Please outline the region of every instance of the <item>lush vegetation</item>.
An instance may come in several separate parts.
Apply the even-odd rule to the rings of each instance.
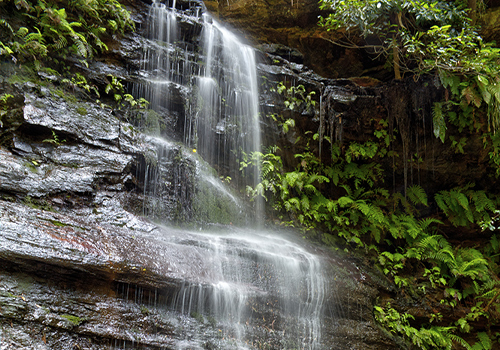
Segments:
[[[420,315],[417,323],[412,315],[400,311],[388,304],[380,304],[374,310],[375,318],[391,332],[400,336],[422,349],[450,349],[457,346],[468,349],[492,349],[498,342],[498,334],[494,330],[500,319],[500,306],[497,301],[500,294],[499,264],[500,242],[497,235],[500,199],[499,193],[489,193],[473,183],[441,190],[429,197],[423,186],[409,184],[403,191],[396,191],[386,183],[390,174],[381,165],[385,159],[396,159],[401,156],[393,145],[401,141],[398,130],[389,128],[392,123],[385,119],[373,119],[373,135],[363,142],[349,141],[337,142],[315,130],[301,132],[305,149],[296,155],[294,169],[285,169],[282,150],[275,146],[262,153],[254,153],[241,162],[242,169],[260,163],[263,181],[256,187],[247,189],[251,196],[263,196],[274,209],[283,224],[302,227],[309,236],[320,240],[326,245],[364,251],[394,283],[402,293],[416,300],[427,300],[433,310],[423,319]],[[434,134],[457,153],[464,153],[468,138],[481,138],[491,158],[489,162],[492,177],[499,178],[498,134],[490,132],[487,121],[490,108],[486,103],[473,103],[462,90],[467,88],[460,78],[451,75],[441,81],[449,93],[448,100],[434,104]],[[285,96],[285,109],[303,111],[314,107],[313,93],[306,93],[303,86],[289,87],[279,84],[275,91]],[[458,244],[452,239],[455,230],[483,233],[484,238],[481,244]],[[284,134],[295,128],[295,121],[280,115],[272,115]],[[321,136],[328,146],[320,159],[317,146]],[[441,310],[451,309],[455,314],[443,316]],[[437,307],[428,300],[437,298]],[[454,134],[445,132],[447,127],[454,130]]]
[[[262,181],[256,188],[248,188],[248,193],[254,196],[262,195],[275,210],[283,224],[301,226],[309,236],[319,239],[326,245],[362,250],[376,262],[381,271],[391,279],[402,295],[423,303],[431,311],[423,317],[405,313],[393,305],[381,303],[374,310],[375,318],[389,331],[422,349],[492,349],[499,346],[500,297],[500,242],[498,236],[500,192],[490,191],[466,180],[429,195],[423,186],[405,183],[405,188],[398,191],[386,183],[391,174],[381,166],[385,159],[404,157],[393,146],[404,138],[388,119],[372,119],[373,135],[362,142],[345,140],[341,143],[324,136],[322,130],[310,130],[301,134],[304,150],[295,155],[295,164],[291,168],[284,166],[283,153],[276,145],[263,153],[252,154],[241,163],[242,169],[258,162],[262,169]],[[353,47],[365,47],[376,54],[387,58],[387,65],[393,67],[397,80],[409,75],[414,79],[430,74],[437,76],[443,92],[441,100],[433,101],[432,118],[434,136],[457,154],[464,154],[472,150],[466,145],[473,140],[481,140],[489,160],[489,176],[493,184],[500,175],[500,105],[499,50],[494,43],[485,43],[476,24],[486,6],[481,2],[447,1],[321,0],[321,8],[331,12],[319,22],[328,30],[345,30],[344,41],[336,43]],[[285,109],[300,110],[314,108],[312,95],[307,93],[303,87],[287,87],[280,83],[276,91],[285,96]],[[272,115],[284,134],[295,126],[295,121],[281,115]],[[456,232],[468,232],[482,241],[467,243],[452,239]],[[322,156],[318,144],[328,144],[328,157]],[[394,166],[406,167],[411,166],[400,161],[391,161]]]
[[[415,316],[398,311],[396,305],[380,304],[374,310],[375,318],[391,332],[422,349],[449,349],[460,346],[469,349],[492,349],[500,343],[495,326],[500,322],[500,278],[500,239],[497,235],[500,199],[499,193],[489,193],[474,183],[447,188],[435,193],[427,193],[424,186],[410,184],[401,191],[396,191],[386,184],[388,174],[381,164],[384,160],[399,157],[393,146],[401,138],[387,119],[373,119],[373,135],[363,142],[347,141],[341,144],[313,129],[303,134],[305,149],[296,155],[293,168],[285,168],[281,150],[272,146],[267,152],[251,154],[241,162],[242,169],[258,162],[262,170],[262,182],[256,187],[247,189],[252,196],[263,195],[274,208],[282,223],[302,227],[307,234],[330,246],[364,251],[403,293],[417,301],[433,296],[441,307],[415,322]],[[466,152],[469,138],[480,139],[488,155],[492,179],[500,176],[500,81],[499,49],[493,44],[483,42],[476,22],[485,6],[480,2],[471,10],[465,1],[345,0],[322,0],[322,8],[333,11],[320,22],[328,30],[347,29],[344,45],[368,46],[378,55],[386,56],[398,79],[408,75],[436,74],[443,88],[444,99],[433,104],[433,135],[460,154]],[[107,49],[106,39],[133,27],[129,14],[117,0],[36,0],[0,0],[0,48],[2,57],[19,65],[33,65],[35,69],[67,74],[59,83],[99,96],[99,90],[78,73],[69,73],[65,61],[75,58],[84,65],[94,55]],[[303,86],[286,86],[280,83],[275,91],[285,96],[285,108],[289,110],[315,109],[314,92],[307,92]],[[137,100],[125,93],[123,85],[116,77],[109,76],[109,82],[103,90],[111,96],[118,112],[128,113],[130,107],[145,107],[147,101]],[[453,239],[453,230],[481,231],[486,238],[479,244],[457,244]],[[294,119],[273,115],[283,134],[295,127]],[[53,137],[44,141],[57,145],[66,142],[53,132]],[[328,146],[321,156],[312,145],[317,142]],[[456,310],[456,316],[444,316],[439,310],[446,308]],[[355,31],[367,40],[363,44],[348,35]],[[5,94],[0,100],[2,109],[12,96]]]
[[[15,77],[11,77],[10,81],[30,81],[40,85],[50,85],[57,96],[69,98],[67,92],[72,95],[79,91],[81,95],[95,100],[103,95],[107,97],[112,108],[125,120],[135,124],[148,131],[158,123],[153,111],[147,110],[148,102],[142,98],[136,99],[125,91],[125,87],[120,79],[112,75],[108,75],[105,82],[102,86],[89,82],[83,73],[82,68],[78,68],[75,63],[88,68],[89,61],[99,54],[104,53],[108,50],[107,42],[111,42],[118,36],[135,27],[128,10],[118,0],[0,0],[0,56],[4,61],[16,65]],[[2,127],[2,118],[8,108],[10,94],[4,94],[1,100],[0,123]],[[59,141],[53,130],[53,138],[45,141],[57,145],[65,141]],[[148,117],[153,121],[143,123],[144,116]],[[83,108],[80,113],[87,114]]]
[[[38,68],[49,63],[59,65],[59,60],[64,60],[71,56],[78,58],[84,63],[96,53],[107,50],[107,46],[104,41],[105,36],[123,32],[128,29],[133,27],[129,12],[116,0],[101,0],[63,1],[1,0],[0,5],[0,25],[2,29],[0,39],[1,56],[9,57],[15,62],[23,63],[34,62]]]

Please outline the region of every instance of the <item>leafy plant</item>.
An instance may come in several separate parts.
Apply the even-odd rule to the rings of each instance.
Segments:
[[[375,312],[380,323],[392,332],[401,336],[421,349],[449,349],[458,344],[466,348],[474,347],[458,336],[459,332],[472,331],[479,318],[497,321],[500,316],[496,301],[500,296],[500,279],[496,277],[500,270],[500,244],[494,234],[487,246],[461,246],[447,238],[455,227],[488,232],[497,230],[499,197],[481,189],[473,183],[439,191],[429,196],[421,185],[411,184],[400,192],[388,190],[383,181],[388,177],[380,165],[384,158],[393,156],[389,150],[395,138],[388,130],[390,124],[384,120],[373,120],[373,135],[363,142],[348,140],[333,142],[328,137],[330,158],[319,158],[317,149],[309,144],[318,140],[320,134],[313,131],[302,131],[302,140],[305,144],[303,151],[295,155],[293,166],[285,170],[280,148],[272,147],[265,152],[250,154],[241,163],[242,170],[259,162],[262,168],[261,181],[255,188],[247,188],[250,196],[262,195],[272,205],[283,224],[301,227],[307,235],[321,240],[325,245],[338,246],[343,240],[345,249],[360,248],[377,262],[377,266],[404,294],[419,298],[430,293],[439,297],[442,307],[468,309],[467,315],[448,323],[439,311],[428,313],[428,322],[417,328],[412,325],[413,316],[388,307],[377,306]],[[465,152],[466,138],[447,134],[451,122],[456,129],[474,132],[482,129],[471,116],[477,107],[475,102],[464,97],[464,102],[445,101],[434,107],[434,134],[445,142],[450,141],[450,148],[458,153]],[[487,147],[495,160],[500,162],[500,138],[493,133],[486,133]],[[465,86],[460,78],[455,79],[454,86],[460,92]]]
[[[55,146],[60,146],[61,144],[66,142],[66,140],[60,140],[58,135],[56,134],[54,130],[51,130],[52,134],[52,138],[50,139],[46,139],[41,142],[49,143],[53,144]]]
[[[468,344],[461,338],[452,333],[456,327],[444,327],[436,326],[422,327],[418,329],[410,325],[410,320],[415,318],[409,314],[401,314],[388,303],[385,307],[375,306],[374,311],[375,317],[378,322],[382,324],[393,333],[403,335],[403,336],[421,349],[444,349],[451,350],[455,341],[464,346],[468,346]]]
[[[43,61],[49,61],[73,55],[81,59],[82,63],[86,64],[85,60],[92,57],[94,53],[108,50],[102,39],[106,33],[123,32],[134,27],[129,13],[117,0],[79,0],[73,1],[61,0],[50,2],[43,0],[4,0],[0,4],[4,12],[12,14],[12,20],[4,18],[0,21],[0,25],[7,29],[4,41],[0,42],[1,54],[5,56],[9,56],[16,62],[24,63],[32,61],[39,68]],[[23,26],[18,25],[19,21],[13,19],[17,17],[23,18]]]

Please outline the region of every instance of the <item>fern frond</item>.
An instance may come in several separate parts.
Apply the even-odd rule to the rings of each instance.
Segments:
[[[303,182],[302,180],[306,174],[307,173],[296,171],[292,171],[294,172],[290,172],[286,173],[285,178],[290,187],[297,187],[301,190],[303,186]]]
[[[53,45],[57,50],[60,50],[66,47],[67,47],[68,43],[66,38],[63,36],[62,36],[58,38]]]
[[[300,200],[300,204],[301,208],[302,211],[306,211],[306,212],[310,210],[310,204],[309,197],[305,195],[303,195]]]
[[[337,202],[339,205],[339,206],[343,208],[354,203],[354,199],[353,201],[350,197],[344,196],[339,198],[338,198]]]
[[[8,29],[11,34],[14,34],[14,31],[9,22],[8,23],[5,19],[1,18],[3,19],[0,19],[0,25]]]
[[[425,232],[427,231],[429,227],[433,224],[442,224],[444,223],[439,220],[434,218],[426,218],[419,220],[419,225],[422,231]]]
[[[451,340],[459,344],[465,348],[467,349],[465,350],[470,350],[472,349],[470,345],[462,338],[452,333],[450,333],[449,336]]]
[[[489,198],[484,190],[474,192],[471,196],[471,200],[473,203],[475,207],[475,211],[477,212],[481,212],[485,210],[486,209],[487,210],[494,211],[495,209],[495,205],[494,201]]]
[[[309,184],[311,184],[316,181],[321,184],[321,183],[326,182],[327,184],[330,180],[326,177],[315,173],[315,174],[310,175],[308,179],[307,177],[306,183]]]
[[[492,349],[492,342],[489,336],[486,332],[479,332],[477,335],[477,337],[483,349],[488,350]]]
[[[86,58],[90,56],[91,54],[89,46],[85,38],[81,33],[76,33],[75,31],[76,36],[73,36],[74,42],[77,48],[76,53],[81,56]]]
[[[363,200],[359,200],[355,202],[355,207],[361,211],[369,220],[370,221],[376,223],[381,223],[385,222],[385,217],[383,212],[381,208],[375,206],[370,203],[368,203]]]
[[[293,197],[288,200],[284,202],[285,209],[288,211],[296,211],[300,210],[300,202],[298,198],[294,197]]]
[[[479,298],[490,299],[496,296],[500,291],[497,289],[492,289],[479,296]]]
[[[444,144],[446,132],[446,125],[443,112],[443,102],[435,102],[433,105],[432,109],[433,123],[433,131],[436,138],[439,138]]]
[[[412,203],[416,205],[421,204],[427,206],[427,196],[424,189],[420,186],[418,185],[414,185],[407,188],[407,194],[408,198],[412,201]]]
[[[33,9],[32,5],[27,1],[25,0],[14,0],[14,3],[17,9],[20,10],[23,8],[28,12],[32,11]]]
[[[310,184],[306,184],[303,186],[303,190],[309,193],[316,195],[320,193],[319,191],[314,185]]]
[[[464,193],[462,193],[456,190],[451,190],[450,193],[451,198],[455,199],[458,204],[466,211],[470,211],[469,202],[467,198]]]
[[[44,42],[45,41],[43,36],[38,29],[39,28],[34,28],[38,31],[35,33],[36,32],[32,32],[24,36],[24,39],[26,43],[35,42],[33,41],[43,44]]]
[[[436,194],[434,198],[439,208],[446,214],[448,213],[449,209],[448,205],[446,203],[445,195],[441,192],[440,192]]]

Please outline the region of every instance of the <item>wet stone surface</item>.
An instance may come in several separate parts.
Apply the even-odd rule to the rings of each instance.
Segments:
[[[3,76],[0,91],[15,94],[14,102],[0,127],[0,349],[236,349],[289,349],[313,347],[317,349],[386,349],[397,348],[374,326],[372,307],[379,285],[368,279],[349,261],[341,263],[332,258],[331,254],[309,246],[291,252],[291,259],[278,256],[286,245],[282,242],[267,252],[261,252],[243,231],[235,230],[232,224],[246,224],[248,210],[191,151],[175,142],[144,135],[126,120],[124,111],[102,105],[75,91],[75,96],[57,94],[58,77],[39,75],[44,84],[28,82],[9,85]],[[142,65],[140,51],[146,41],[140,37],[140,33],[127,35],[122,42],[110,45],[110,55],[92,63],[89,69],[76,65],[94,84],[105,87],[108,74],[121,77],[129,88],[145,77],[136,74]],[[303,65],[300,53],[293,52],[293,63],[282,57],[291,55],[286,47],[268,47],[269,54],[261,53],[260,75],[266,75],[272,85],[286,77],[313,89],[327,82]],[[188,11],[189,2],[179,2],[179,23],[185,35],[179,52],[194,45],[201,28],[201,20]],[[185,117],[180,110],[162,112],[160,120],[179,141]],[[310,279],[295,283],[290,304],[284,301],[283,286],[299,277],[288,264],[311,277],[326,273],[325,281]],[[295,316],[304,305],[321,314],[322,324],[308,327]],[[263,93],[259,103],[278,113],[283,107],[272,93]],[[173,224],[191,219],[193,231],[167,228],[156,222],[165,220]],[[174,102],[182,107],[191,93],[179,84]],[[315,309],[308,300],[319,290],[325,291],[322,309]],[[146,18],[147,9],[143,3],[135,3],[134,18],[138,23]],[[196,229],[208,225],[216,233],[202,236]],[[272,239],[266,237],[256,244],[263,248]],[[198,53],[189,53],[186,60],[195,62]],[[307,123],[315,123],[305,111]],[[325,271],[317,268],[324,265],[332,267]],[[225,272],[232,280],[220,279]]]

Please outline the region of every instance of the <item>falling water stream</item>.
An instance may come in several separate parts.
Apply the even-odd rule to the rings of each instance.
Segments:
[[[215,229],[199,231],[173,231],[156,239],[192,258],[192,264],[198,272],[197,277],[187,278],[177,289],[170,301],[170,309],[188,319],[195,319],[202,325],[174,345],[178,349],[321,349],[321,319],[326,287],[320,258],[292,238],[259,229],[244,229],[226,225]],[[135,88],[135,94],[146,98],[156,110],[172,114],[176,111],[175,95],[184,95],[186,102],[183,106],[185,151],[178,151],[171,142],[152,138],[158,149],[156,165],[144,169],[144,191],[163,199],[184,196],[187,186],[182,170],[177,171],[169,184],[158,173],[161,168],[179,167],[179,160],[193,149],[196,166],[200,168],[207,162],[221,174],[235,176],[242,156],[260,150],[259,111],[258,87],[254,49],[240,41],[236,36],[203,11],[198,2],[188,7],[177,5],[175,1],[168,5],[153,1],[148,15],[147,42],[145,47],[141,76],[143,83]],[[207,174],[200,177],[211,186],[212,196],[220,196],[236,210],[230,216],[244,215],[244,205],[223,186],[218,178]],[[196,47],[182,40],[190,33],[184,33],[177,21],[184,15],[200,25]],[[154,213],[155,220],[161,212],[161,203],[144,202],[144,214]],[[258,179],[258,171],[251,175],[250,184],[255,185]],[[257,204],[257,214],[251,217],[262,218],[262,209]],[[185,320],[178,327],[189,328]]]

